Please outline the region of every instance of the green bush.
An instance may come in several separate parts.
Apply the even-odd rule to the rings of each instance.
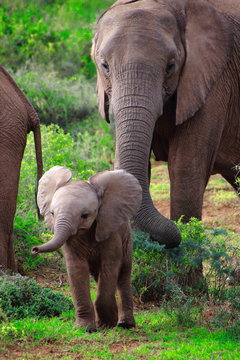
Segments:
[[[39,245],[39,239],[43,237],[43,233],[45,230],[45,225],[38,222],[37,216],[30,211],[26,216],[22,216],[17,215],[14,220],[14,229],[13,234],[14,248],[16,256],[18,260],[18,267],[20,272],[25,274],[32,270],[34,270],[39,266],[46,265],[49,256],[47,255],[33,256],[31,253],[31,248],[35,245]]]
[[[44,288],[37,284],[34,280],[19,276],[2,276],[0,279],[0,307],[5,315],[10,319],[18,319],[28,317],[52,317],[57,316],[66,311],[73,308],[72,302],[62,294],[52,292],[50,289]]]
[[[17,1],[7,0],[2,0],[0,10],[0,63],[16,71],[20,66],[30,60],[41,64],[52,63],[63,75],[71,76],[82,71],[88,77],[93,77],[95,74],[95,67],[90,57],[90,53],[93,24],[96,18],[103,10],[114,2],[110,0],[32,0],[21,0]]]
[[[52,123],[58,124],[58,125],[67,130],[72,122],[78,123],[89,115],[97,111],[97,104],[95,86],[95,82],[87,81],[83,75],[74,76],[70,78],[60,78],[58,74],[49,66],[36,65],[30,64],[32,65],[20,68],[12,75],[18,85],[31,102],[38,113],[42,123],[48,125]]]
[[[140,302],[155,301],[159,302],[168,299],[177,298],[179,303],[185,303],[190,294],[202,295],[208,291],[215,292],[219,292],[228,286],[226,279],[231,273],[236,265],[236,259],[239,258],[240,248],[234,247],[227,244],[230,236],[225,230],[205,229],[199,220],[193,219],[188,224],[184,224],[179,221],[178,226],[181,232],[182,241],[179,247],[174,249],[165,249],[165,247],[153,242],[146,240],[146,234],[137,232],[133,232],[133,244],[134,248],[133,259],[133,290],[136,297]]]

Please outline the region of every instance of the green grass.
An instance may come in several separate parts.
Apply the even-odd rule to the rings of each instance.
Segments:
[[[129,330],[118,329],[102,330],[92,334],[87,333],[81,329],[74,329],[72,323],[72,319],[69,319],[69,314],[61,319],[57,318],[50,319],[29,319],[14,321],[10,323],[4,323],[0,326],[1,342],[1,350],[2,354],[6,354],[6,344],[14,344],[18,350],[25,348],[25,349],[38,348],[39,355],[38,359],[47,359],[41,356],[41,348],[48,344],[54,344],[55,354],[69,353],[69,359],[79,358],[88,360],[99,359],[125,359],[129,360],[136,359],[177,359],[181,360],[192,359],[200,360],[211,359],[239,359],[239,355],[240,347],[238,342],[232,339],[228,332],[221,329],[216,331],[211,331],[203,326],[196,326],[189,328],[184,328],[178,325],[174,319],[162,310],[156,309],[151,311],[141,311],[136,313],[137,328]],[[74,316],[72,312],[70,316]]]
[[[170,193],[170,187],[169,180],[166,163],[159,165],[156,166],[156,162],[155,165],[151,170],[151,176],[150,191],[153,201],[157,201],[161,199],[169,199]]]

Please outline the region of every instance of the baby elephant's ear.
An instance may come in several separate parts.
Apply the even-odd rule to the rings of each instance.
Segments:
[[[43,175],[39,182],[37,198],[37,202],[40,210],[40,213],[44,216],[46,221],[49,226],[48,219],[50,212],[50,207],[53,196],[56,190],[62,186],[69,182],[72,176],[72,172],[68,168],[60,166],[54,166]]]
[[[94,187],[100,199],[100,206],[97,218],[96,240],[100,242],[110,237],[112,233],[116,232],[122,224],[134,216],[140,207],[142,199],[142,189],[137,179],[132,175],[123,170],[116,170],[114,171],[105,171],[92,176],[89,180]]]

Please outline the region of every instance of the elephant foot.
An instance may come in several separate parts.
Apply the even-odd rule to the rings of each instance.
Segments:
[[[136,325],[134,318],[130,319],[121,319],[119,320],[117,325],[120,327],[124,328],[125,329],[129,329],[135,327]]]
[[[79,319],[75,321],[74,326],[75,329],[82,328],[83,328],[90,333],[94,332],[98,331],[97,330],[96,326],[95,321],[90,321]]]
[[[118,310],[115,301],[109,304],[109,303],[104,304],[104,303],[99,301],[99,298],[95,303],[96,317],[97,327],[106,328],[112,328],[116,326],[117,326],[118,318]]]
[[[117,326],[117,321],[113,321],[107,320],[108,321],[102,320],[98,320],[97,323],[97,327],[104,328],[113,328]]]

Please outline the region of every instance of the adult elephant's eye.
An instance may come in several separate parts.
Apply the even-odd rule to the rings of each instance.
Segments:
[[[166,71],[166,74],[169,75],[175,70],[175,61],[173,60],[171,60],[168,64],[165,71]]]
[[[106,61],[102,61],[101,65],[104,70],[108,72],[109,70],[109,66],[107,62]]]
[[[83,213],[81,216],[82,219],[87,219],[89,215],[88,213]]]

